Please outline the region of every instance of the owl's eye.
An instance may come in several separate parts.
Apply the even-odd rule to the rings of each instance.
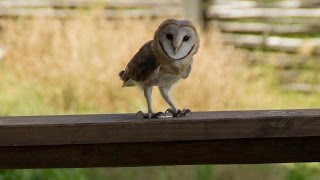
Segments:
[[[190,37],[186,36],[184,36],[183,39],[183,41],[188,41]]]
[[[173,39],[173,35],[172,34],[168,34],[166,35],[167,39],[172,40]]]

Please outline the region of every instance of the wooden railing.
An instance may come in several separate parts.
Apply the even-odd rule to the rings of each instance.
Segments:
[[[132,166],[171,165],[196,164],[235,164],[302,162],[320,162],[320,110],[264,110],[262,111],[235,111],[213,112],[195,112],[190,116],[182,118],[141,119],[132,114],[69,115],[53,116],[0,117],[0,168],[46,168],[69,167],[109,167]]]

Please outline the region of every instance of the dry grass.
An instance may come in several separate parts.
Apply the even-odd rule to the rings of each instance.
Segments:
[[[145,102],[141,92],[136,88],[121,88],[121,82],[117,75],[120,70],[124,69],[126,64],[143,43],[151,39],[153,34],[161,20],[126,20],[116,21],[94,18],[89,15],[77,18],[65,20],[42,18],[10,20],[3,21],[4,30],[1,37],[0,46],[4,46],[8,51],[5,59],[1,64],[1,75],[3,91],[7,96],[13,96],[19,98],[3,98],[1,103],[13,106],[19,102],[21,107],[27,100],[34,101],[33,98],[38,98],[33,110],[14,111],[7,108],[7,114],[28,114],[90,112],[135,112],[141,109],[146,110]],[[195,57],[193,71],[188,79],[180,82],[171,93],[178,107],[186,107],[196,110],[217,110],[235,108],[240,108],[246,103],[242,96],[247,93],[246,71],[242,63],[243,55],[232,48],[223,46],[218,32],[201,33],[201,48]],[[155,90],[153,103],[155,111],[167,109],[167,106]],[[10,76],[11,80],[4,80]]]

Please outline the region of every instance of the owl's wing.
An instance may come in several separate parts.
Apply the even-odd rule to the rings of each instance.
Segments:
[[[184,79],[187,79],[192,69],[192,64],[183,72],[181,77]]]
[[[127,66],[125,70],[120,72],[119,74],[120,78],[124,81],[123,86],[132,86],[134,85],[131,80],[139,82],[145,82],[151,79],[156,76],[156,75],[159,71],[159,67],[160,67],[153,53],[152,48],[152,40],[143,45],[130,61]]]

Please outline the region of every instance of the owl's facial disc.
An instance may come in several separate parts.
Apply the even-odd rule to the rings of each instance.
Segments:
[[[189,55],[193,48],[196,43],[196,32],[190,27],[180,27],[174,24],[169,24],[171,25],[166,26],[160,31],[159,35],[159,42],[164,52],[171,58],[177,60],[182,59]]]

